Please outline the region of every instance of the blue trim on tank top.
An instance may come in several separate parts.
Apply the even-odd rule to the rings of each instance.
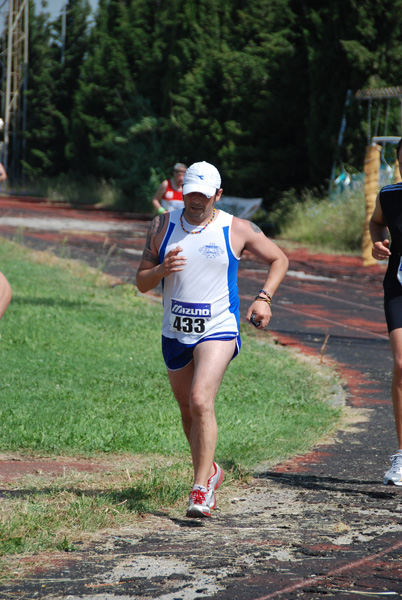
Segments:
[[[165,237],[159,250],[159,257],[160,263],[162,263],[164,259],[165,255],[166,247],[175,227],[175,223],[170,222],[167,231],[165,235]]]
[[[239,300],[237,282],[237,276],[239,261],[234,255],[231,249],[229,236],[230,230],[229,226],[224,226],[223,229],[224,236],[228,257],[227,284],[229,295],[229,310],[236,318],[238,329],[240,325]]]

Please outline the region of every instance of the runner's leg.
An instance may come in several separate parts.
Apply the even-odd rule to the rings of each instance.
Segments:
[[[216,448],[217,436],[217,426],[214,406],[217,393],[227,367],[233,355],[235,348],[235,340],[226,341],[210,340],[198,344],[194,351],[194,374],[190,400],[190,408],[192,420],[190,443],[194,469],[194,483],[207,487],[207,481],[213,469],[212,465]]]
[[[172,390],[180,408],[183,428],[184,432],[189,443],[190,443],[190,438],[192,421],[190,409],[190,397],[191,389],[194,373],[194,361],[192,361],[182,369],[173,371],[172,370],[168,370],[169,379]]]
[[[395,424],[398,441],[398,449],[402,449],[402,328],[395,329],[390,332],[390,341],[393,354],[394,362],[392,386],[392,396]]]
[[[235,340],[226,341],[216,340],[209,340],[198,344],[194,350],[194,360],[184,368],[176,371],[168,371],[170,383],[175,397],[179,404],[182,417],[183,428],[190,445],[192,455],[194,471],[194,482],[207,487],[208,478],[213,472],[212,464],[216,447],[217,433],[217,427],[214,406],[215,398],[226,369],[235,351]]]

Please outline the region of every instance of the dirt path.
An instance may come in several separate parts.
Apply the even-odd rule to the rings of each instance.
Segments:
[[[260,600],[271,598],[312,598],[400,597],[402,593],[402,519],[399,508],[402,489],[382,486],[381,480],[388,465],[387,457],[394,449],[394,429],[389,396],[391,359],[382,311],[381,286],[383,267],[362,268],[359,258],[320,256],[283,246],[290,259],[290,272],[275,299],[272,329],[279,343],[294,346],[319,357],[325,347],[325,357],[336,362],[347,384],[347,403],[351,417],[351,423],[333,438],[304,455],[282,464],[262,466],[251,483],[234,496],[229,489],[219,494],[219,509],[211,520],[201,522],[152,514],[130,530],[106,533],[78,552],[50,556],[46,568],[37,568],[30,577],[0,584],[0,598],[95,599],[159,598],[165,600],[205,598]],[[12,237],[37,249],[62,248],[64,256],[81,259],[125,281],[133,282],[148,223],[127,214],[124,220],[113,214],[55,209],[38,203],[18,202],[9,199],[0,201],[0,235]],[[262,265],[245,257],[241,264],[239,285],[243,307],[261,279]],[[27,225],[22,231],[20,218]]]

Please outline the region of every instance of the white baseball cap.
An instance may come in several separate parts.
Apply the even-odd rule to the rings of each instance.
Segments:
[[[221,178],[218,170],[211,164],[203,161],[192,164],[186,171],[183,182],[183,195],[184,195],[194,192],[199,192],[210,198],[214,196],[217,189],[220,189],[221,185]]]

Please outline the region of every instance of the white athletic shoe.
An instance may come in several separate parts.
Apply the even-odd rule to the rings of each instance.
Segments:
[[[197,489],[191,492],[189,498],[189,506],[186,513],[186,517],[194,518],[198,518],[211,517],[210,507],[208,505],[206,497],[207,493]]]
[[[396,453],[390,457],[391,463],[391,468],[385,473],[383,484],[393,484],[397,486],[402,486],[402,453]]]
[[[213,462],[214,472],[210,477],[207,484],[207,489],[206,500],[210,510],[214,510],[216,506],[216,502],[215,491],[219,488],[223,481],[224,477],[224,471],[216,464],[218,463]]]

